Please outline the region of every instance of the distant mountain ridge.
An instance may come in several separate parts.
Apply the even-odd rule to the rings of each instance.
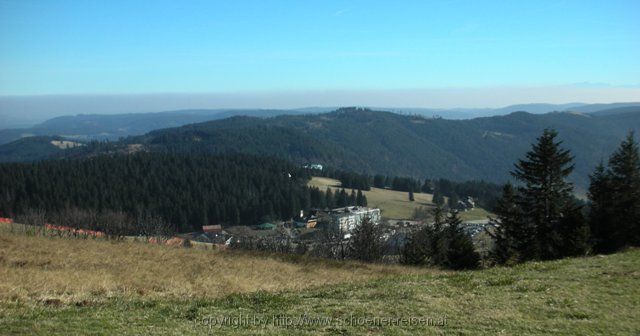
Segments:
[[[269,117],[282,114],[298,114],[307,112],[292,110],[255,109],[217,109],[213,110],[200,109],[196,110],[184,110],[150,113],[137,113],[105,115],[97,114],[81,114],[73,116],[64,116],[53,118],[29,128],[21,129],[8,129],[0,130],[0,144],[7,143],[27,136],[59,136],[79,140],[116,140],[122,137],[143,134],[153,130],[180,126],[188,124],[227,118],[238,115],[262,117]]]
[[[443,177],[457,180],[482,179],[494,182],[507,181],[514,162],[523,155],[544,128],[551,127],[558,130],[561,138],[576,157],[576,173],[573,180],[584,186],[589,173],[600,160],[606,159],[628,132],[640,129],[640,113],[599,116],[560,112],[537,115],[524,112],[512,113],[508,115],[464,120],[429,119],[418,116],[405,116],[392,113],[352,108],[320,115],[280,116],[266,119],[239,117],[150,132],[146,135],[127,139],[126,143],[140,143],[150,150],[202,153],[234,153],[238,152],[281,157],[299,163],[317,162],[353,171],[436,178]]]
[[[16,161],[15,158],[27,157],[31,160],[64,155],[74,157],[119,152],[127,153],[138,150],[201,154],[205,153],[226,154],[243,153],[282,158],[299,164],[318,163],[355,172],[462,180],[480,179],[501,183],[507,181],[514,162],[523,156],[545,127],[558,129],[564,146],[572,150],[576,166],[572,179],[583,190],[594,167],[602,160],[606,160],[628,132],[640,130],[640,114],[626,109],[621,113],[608,112],[603,115],[574,112],[557,112],[542,114],[515,112],[508,115],[461,120],[451,120],[393,113],[359,108],[342,108],[330,113],[318,114],[282,115],[266,118],[240,116],[152,131],[144,135],[132,136],[117,142],[62,151],[54,147],[50,153],[42,149],[48,138],[34,138],[32,145],[42,155],[19,155],[27,150],[30,138],[24,139],[19,147],[13,143],[0,146],[0,161]]]
[[[556,104],[537,103],[512,105],[500,108],[463,108],[445,109],[423,108],[381,108],[381,110],[389,111],[404,114],[416,114],[431,117],[441,117],[447,119],[471,119],[475,118],[505,115],[515,112],[522,111],[534,114],[540,114],[552,112],[569,112],[592,113],[597,113],[602,110],[611,110],[619,108],[640,108],[640,102],[632,102],[628,103],[592,104],[578,103]]]
[[[116,140],[120,138],[135,135],[141,135],[154,130],[181,126],[189,124],[222,119],[235,116],[252,116],[264,118],[282,115],[316,114],[334,111],[337,107],[309,107],[296,109],[195,109],[148,113],[108,114],[81,114],[73,116],[64,116],[53,118],[29,128],[0,129],[0,145],[22,138],[32,136],[60,136],[81,141],[94,140]],[[402,114],[415,114],[427,117],[441,117],[447,119],[467,119],[508,114],[517,111],[524,111],[536,114],[557,111],[572,111],[584,113],[596,113],[600,110],[612,110],[618,108],[630,108],[634,106],[640,108],[640,103],[589,104],[577,103],[568,104],[523,104],[494,109],[488,108],[466,108],[444,109],[422,108],[380,108],[374,107],[370,109],[394,112]]]

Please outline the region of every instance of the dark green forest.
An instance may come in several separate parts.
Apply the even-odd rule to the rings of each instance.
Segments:
[[[340,181],[342,187],[351,189],[368,190],[372,187],[407,192],[421,192],[434,194],[434,200],[441,199],[444,201],[443,196],[456,201],[469,196],[473,198],[477,205],[490,211],[494,208],[503,188],[498,184],[474,180],[462,182],[458,182],[442,178],[438,179],[426,179],[422,180],[410,177],[386,176],[378,174],[374,176],[359,173],[347,172],[341,170],[337,170],[329,167],[322,170],[323,171],[311,169],[309,173],[315,176],[321,176],[336,179]]]
[[[631,132],[609,158],[607,167],[603,163],[595,169],[590,178],[588,209],[576,202],[573,196],[573,186],[568,180],[574,169],[572,152],[562,146],[557,131],[546,129],[522,159],[515,164],[512,173],[518,183],[514,186],[510,184],[504,185],[503,193],[495,209],[497,218],[491,220],[492,230],[486,231],[496,239],[492,258],[499,263],[508,264],[532,260],[555,259],[592,253],[612,253],[631,246],[640,246],[640,149]]]
[[[538,115],[519,111],[508,115],[464,120],[450,120],[352,108],[344,108],[330,113],[302,115],[285,115],[269,118],[237,117],[153,131],[145,135],[130,137],[118,142],[94,144],[60,154],[52,145],[50,154],[46,152],[40,143],[33,144],[42,155],[25,157],[15,152],[26,149],[27,143],[3,151],[0,145],[0,161],[67,156],[89,156],[107,152],[127,152],[128,144],[142,144],[144,149],[149,151],[205,154],[246,154],[276,157],[301,165],[315,163],[345,171],[362,173],[370,175],[406,176],[418,179],[446,179],[454,181],[481,180],[502,184],[512,178],[509,174],[513,162],[524,153],[544,128],[554,128],[559,132],[561,141],[575,156],[575,171],[569,178],[576,186],[577,191],[585,196],[589,180],[588,176],[599,162],[606,159],[629,131],[640,129],[640,114],[635,110],[599,115],[572,113],[550,113]]]
[[[241,117],[190,125],[172,129],[153,131],[146,135],[127,139],[127,143],[142,143],[151,150],[184,152],[245,153],[279,157],[299,164],[318,163],[346,171],[385,175],[435,179],[442,178],[458,181],[475,180],[503,183],[511,179],[509,173],[515,160],[527,151],[528,147],[546,127],[557,129],[562,142],[576,157],[574,173],[570,178],[582,191],[586,191],[588,176],[596,165],[608,156],[629,131],[640,129],[640,113],[628,113],[600,116],[565,113],[551,113],[540,115],[518,112],[505,116],[460,120],[431,119],[363,109],[345,108],[328,114],[293,116],[280,116],[266,119]]]
[[[214,224],[237,225],[252,225],[262,221],[292,218],[300,209],[353,205],[366,202],[366,198],[354,190],[349,193],[343,190],[333,195],[327,195],[316,188],[307,187],[306,183],[310,177],[307,171],[281,160],[244,155],[222,156],[190,156],[154,153],[140,153],[133,155],[107,155],[81,160],[52,160],[26,164],[18,163],[0,165],[0,216],[12,216],[33,209],[43,210],[50,213],[70,208],[122,211],[133,216],[142,213],[151,213],[159,216],[173,225],[175,230],[182,231],[197,230],[203,225]]]
[[[533,260],[548,260],[599,253],[612,253],[631,247],[640,247],[640,148],[631,132],[609,158],[607,166],[603,163],[596,168],[590,177],[589,200],[586,206],[575,199],[573,185],[568,179],[574,171],[574,158],[570,150],[563,147],[558,132],[552,129],[545,129],[527,153],[515,163],[511,172],[518,184],[506,183],[494,209],[497,217],[491,219],[484,231],[493,238],[494,245],[485,260],[489,263],[510,265]],[[429,265],[457,269],[478,267],[479,258],[468,236],[461,233],[459,219],[455,210],[450,210],[446,216],[438,205],[433,211],[434,223],[411,233],[402,251],[400,262],[412,265]]]

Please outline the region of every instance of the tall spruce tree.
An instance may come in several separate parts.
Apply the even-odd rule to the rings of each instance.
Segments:
[[[611,157],[609,163],[612,187],[615,193],[616,207],[616,219],[623,225],[620,225],[625,244],[636,246],[640,246],[640,155],[638,145],[634,139],[634,135],[631,131],[627,137],[621,144],[619,148]]]
[[[446,255],[438,253],[442,248],[442,241],[439,237],[442,235],[444,224],[444,211],[441,207],[437,206],[432,211],[433,221],[433,225],[426,225],[422,228],[408,235],[407,240],[401,251],[400,263],[411,265],[424,265],[428,264],[433,265],[446,261]]]
[[[366,197],[365,197],[360,189],[358,189],[356,197],[356,205],[361,206],[367,206],[367,204]]]
[[[613,221],[614,215],[614,203],[615,201],[611,184],[611,179],[603,163],[600,163],[590,177],[590,183],[588,192],[589,202],[589,222],[591,233],[591,239],[594,250],[598,252],[608,252],[614,250],[614,246],[613,239],[615,232],[620,231],[617,227],[617,222]]]
[[[447,226],[444,233],[445,238],[447,242],[446,246],[447,262],[445,266],[452,269],[473,269],[478,268],[480,260],[480,256],[475,250],[472,240],[463,230],[461,226],[462,222],[458,215],[458,211],[452,210],[449,214],[446,221]]]
[[[559,251],[560,256],[578,256],[587,254],[590,250],[590,232],[588,222],[583,214],[583,206],[574,201],[566,204],[563,210],[563,216],[559,224],[559,231],[562,241]]]
[[[445,201],[444,198],[444,197],[441,192],[437,189],[433,191],[432,201],[437,207],[441,207],[443,206]]]
[[[518,188],[517,203],[522,209],[527,219],[535,229],[535,246],[530,255],[522,255],[522,259],[550,259],[562,257],[563,236],[561,230],[561,221],[565,215],[564,211],[572,201],[573,186],[566,179],[574,169],[572,157],[569,150],[561,148],[562,142],[555,140],[558,134],[555,130],[545,129],[543,133],[532,146],[532,150],[526,154],[526,158],[518,161],[512,174],[523,185]]]
[[[406,241],[401,251],[400,262],[407,265],[424,265],[427,261],[427,256],[430,255],[429,244],[429,240],[433,233],[433,228],[430,226],[426,226],[414,232],[407,236]]]
[[[609,159],[609,169],[605,171],[603,165],[599,166],[591,177],[591,182],[589,194],[591,208],[589,219],[596,251],[601,252],[613,252],[627,245],[640,246],[640,156],[638,145],[635,141],[633,133],[629,133],[618,149]]]
[[[470,269],[479,267],[480,256],[475,250],[471,238],[462,230],[461,221],[456,211],[451,211],[446,215],[441,207],[436,207],[433,212],[434,221],[432,226],[427,226],[409,236],[406,243],[403,248],[400,261],[405,264],[414,265],[427,265],[436,266],[453,269]]]
[[[326,207],[330,209],[335,207],[335,199],[332,191],[331,188],[327,187],[325,194],[325,202]]]
[[[449,209],[456,210],[458,207],[459,198],[458,198],[457,194],[454,193],[450,195],[447,201],[447,205]]]
[[[434,222],[427,243],[428,263],[437,266],[445,266],[449,264],[447,250],[447,240],[445,234],[445,226],[446,214],[443,208],[437,205],[433,210]]]
[[[516,192],[512,185],[508,183],[503,188],[502,196],[499,200],[494,210],[497,217],[490,219],[490,225],[487,229],[488,234],[494,239],[494,247],[491,255],[493,260],[499,264],[510,264],[520,262],[523,255],[532,255],[530,249],[534,246],[535,232],[529,221],[525,221],[523,215],[522,210],[517,203]]]
[[[336,206],[339,207],[344,207],[349,205],[348,202],[349,204],[348,196],[344,188],[343,188],[338,192],[336,192]]]
[[[354,189],[352,189],[348,201],[348,205],[355,206],[353,205],[357,205],[357,198],[356,193]]]
[[[379,226],[374,223],[368,217],[364,217],[360,224],[353,229],[351,237],[349,241],[349,249],[351,256],[355,259],[366,262],[374,262],[380,260],[383,255],[383,243],[382,234]]]

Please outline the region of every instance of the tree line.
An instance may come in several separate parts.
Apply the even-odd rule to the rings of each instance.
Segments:
[[[492,255],[496,263],[508,264],[532,260],[554,259],[591,253],[608,253],[617,251],[627,246],[640,246],[640,154],[632,132],[609,158],[607,165],[601,163],[591,175],[587,209],[573,198],[573,185],[566,180],[574,168],[571,152],[561,147],[562,142],[557,140],[558,132],[546,129],[524,158],[517,162],[512,173],[518,184],[504,186],[502,195],[495,210],[497,217],[491,220],[491,229],[487,231],[495,238],[495,246]]]
[[[638,145],[631,132],[605,164],[600,164],[591,176],[588,197],[589,201],[586,207],[574,197],[573,186],[567,179],[574,169],[573,158],[569,150],[562,148],[562,142],[557,140],[558,132],[547,128],[525,156],[516,163],[511,173],[518,184],[507,183],[502,189],[502,194],[495,206],[496,218],[491,218],[486,232],[495,239],[488,263],[511,264],[533,260],[546,260],[597,253],[611,253],[630,246],[640,246],[640,157]],[[455,209],[444,215],[439,204],[433,211],[434,223],[410,234],[402,251],[400,262],[412,265],[429,265],[455,269],[477,268],[481,257],[475,252],[470,237],[462,232]]]
[[[432,179],[426,178],[422,180],[411,177],[388,176],[379,174],[375,175],[370,175],[361,173],[349,172],[326,167],[322,170],[309,169],[309,174],[336,179],[340,181],[342,187],[347,188],[365,190],[370,190],[371,187],[407,192],[411,200],[413,193],[420,192],[433,194],[434,203],[445,207],[445,198],[449,199],[451,203],[456,204],[459,199],[469,196],[473,198],[478,206],[482,207],[490,211],[495,207],[501,194],[501,187],[496,184],[483,181],[472,181],[458,182],[442,178],[438,179]]]
[[[307,171],[283,160],[248,155],[198,156],[162,153],[140,153],[131,155],[103,155],[79,160],[73,159],[53,160],[30,163],[0,164],[0,216],[14,217],[35,210],[45,212],[50,220],[60,218],[59,213],[67,213],[71,209],[92,210],[99,214],[109,214],[106,218],[116,218],[110,212],[127,214],[129,218],[135,219],[151,214],[170,224],[173,231],[181,232],[199,230],[202,225],[218,224],[229,225],[251,225],[264,221],[293,218],[302,209],[355,205],[367,205],[366,197],[358,190],[342,190],[330,193],[306,185],[310,177]],[[135,227],[138,220],[126,220]]]

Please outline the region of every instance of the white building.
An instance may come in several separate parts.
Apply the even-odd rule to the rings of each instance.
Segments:
[[[304,168],[318,170],[323,170],[323,165],[319,164],[307,164],[309,165],[305,165]]]
[[[332,221],[338,225],[341,231],[346,233],[350,232],[366,218],[368,218],[376,225],[380,223],[381,219],[381,214],[380,209],[357,206],[348,206],[350,207],[339,208],[331,210],[328,214],[331,216]]]

